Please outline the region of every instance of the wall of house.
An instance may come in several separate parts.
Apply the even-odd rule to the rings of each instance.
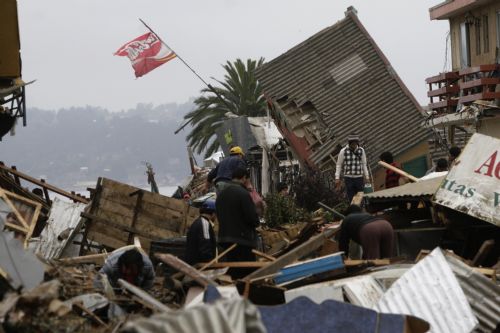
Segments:
[[[477,131],[479,133],[487,135],[498,138],[500,138],[500,118],[494,118],[492,119],[483,119],[478,126]]]
[[[461,69],[460,58],[460,24],[465,21],[467,16],[478,20],[479,24],[473,23],[469,25],[470,46],[471,66],[475,66],[483,64],[492,64],[496,62],[497,32],[497,14],[500,10],[500,2],[497,1],[473,10],[467,13],[457,16],[450,19],[451,47],[452,69],[455,71]],[[486,15],[488,18],[488,22],[489,40],[487,53],[485,52],[483,23]],[[480,50],[477,52],[478,48],[476,47],[477,33],[476,27],[479,27]]]
[[[425,157],[428,161],[429,151],[429,146],[427,140],[420,143],[404,152],[394,157],[395,162],[399,163],[401,165],[421,157]],[[374,184],[374,190],[381,190],[385,188],[385,177],[386,169],[382,167],[378,167],[373,174]],[[427,167],[430,168],[429,164],[427,162]]]

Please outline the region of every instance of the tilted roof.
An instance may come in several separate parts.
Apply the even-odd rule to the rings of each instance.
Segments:
[[[361,136],[361,143],[365,147],[371,167],[375,168],[381,152],[390,151],[396,156],[426,139],[430,132],[422,127],[423,114],[420,106],[397,75],[391,65],[360,22],[353,9],[348,9],[345,18],[315,35],[259,68],[256,74],[264,89],[265,94],[272,102],[275,108],[273,114],[277,124],[296,152],[304,161],[323,170],[331,168],[334,164],[334,158],[339,149],[338,144],[345,145],[348,134],[355,132]]]

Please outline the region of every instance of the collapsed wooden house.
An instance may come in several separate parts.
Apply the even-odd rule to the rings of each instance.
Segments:
[[[272,107],[271,114],[276,124],[301,163],[325,172],[335,170],[336,156],[346,141],[346,137],[354,131],[360,136],[375,178],[375,189],[383,183],[384,170],[377,166],[379,155],[385,151],[390,151],[405,171],[416,176],[423,176],[428,168],[428,150],[427,141],[431,132],[421,126],[424,114],[421,107],[396,73],[393,67],[361,23],[354,8],[350,7],[345,13],[346,17],[335,24],[326,28],[256,70],[256,74]]]

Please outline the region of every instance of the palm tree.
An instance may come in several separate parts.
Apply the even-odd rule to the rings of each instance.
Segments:
[[[219,149],[220,145],[214,136],[217,130],[228,116],[232,114],[239,116],[249,116],[253,117],[265,115],[266,105],[265,99],[262,93],[262,89],[255,76],[255,70],[264,63],[264,59],[260,57],[259,61],[248,59],[246,65],[240,58],[232,63],[228,61],[223,66],[226,72],[224,76],[224,81],[216,80],[222,87],[208,87],[201,90],[202,95],[195,100],[196,109],[185,115],[184,119],[192,124],[193,128],[186,138],[190,146],[199,154],[205,150],[205,156],[208,157]]]

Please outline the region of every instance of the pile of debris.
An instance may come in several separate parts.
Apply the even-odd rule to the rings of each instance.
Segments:
[[[250,262],[225,262],[224,257],[237,246],[230,247],[208,262],[192,266],[182,261],[186,231],[199,212],[185,200],[167,197],[104,178],[99,179],[89,199],[70,193],[2,165],[0,175],[0,224],[0,327],[6,332],[170,332],[212,331],[217,332],[316,332],[333,331],[366,332],[488,332],[499,328],[500,306],[499,266],[497,252],[498,216],[470,206],[474,196],[464,210],[464,200],[459,202],[461,211],[453,210],[455,202],[450,195],[468,193],[449,190],[447,184],[466,181],[461,175],[461,169],[474,167],[464,159],[471,153],[480,154],[476,144],[484,148],[486,157],[496,141],[486,146],[477,135],[459,158],[464,160],[443,177],[432,178],[365,195],[360,193],[353,199],[375,214],[382,214],[394,227],[396,238],[396,257],[364,261],[354,248],[349,259],[339,252],[336,236],[340,230],[342,215],[325,205],[313,214],[310,220],[273,229],[266,227],[258,228],[264,243],[263,249],[253,251],[259,260]],[[135,248],[152,259],[157,272],[153,288],[147,292],[123,280],[118,280],[119,288],[114,288],[97,273],[113,251]],[[21,179],[41,187],[41,196],[34,195],[20,184]],[[475,186],[475,191],[487,191],[491,184],[484,182]],[[49,191],[68,198],[74,202],[49,197]],[[330,212],[341,219],[329,221]]]

